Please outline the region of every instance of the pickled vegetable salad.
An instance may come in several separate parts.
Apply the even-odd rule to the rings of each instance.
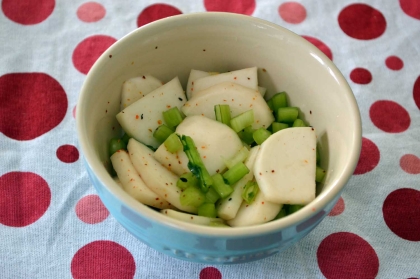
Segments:
[[[113,167],[117,175],[116,182],[133,198],[144,204],[161,210],[162,214],[182,221],[209,226],[247,226],[259,224],[283,217],[298,210],[315,198],[316,182],[321,182],[326,172],[318,166],[320,159],[317,155],[315,130],[300,119],[298,108],[288,106],[286,92],[277,93],[267,102],[264,97],[266,89],[258,85],[257,67],[225,73],[212,73],[196,70],[191,70],[185,94],[177,77],[164,84],[155,77],[147,75],[127,80],[122,87],[121,110],[116,117],[125,132],[124,137],[110,140],[109,151]]]

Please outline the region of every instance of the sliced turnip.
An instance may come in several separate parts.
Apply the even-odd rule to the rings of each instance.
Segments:
[[[163,209],[170,208],[170,204],[166,200],[149,189],[143,181],[134,167],[127,152],[123,150],[119,150],[111,156],[111,161],[114,168],[117,173],[120,182],[123,189],[131,196],[138,201],[144,204],[157,208]]]
[[[316,147],[316,137],[315,130],[309,127],[294,128],[284,129],[275,133],[271,136],[263,143],[257,156],[254,168],[254,174],[261,191],[269,202],[281,204],[294,204],[305,205],[312,201],[315,197]]]
[[[211,87],[198,93],[181,108],[186,116],[197,115],[202,115],[211,119],[215,119],[214,105],[225,104],[230,105],[231,115],[234,117],[253,108],[254,112],[254,119],[253,128],[257,129],[262,127],[266,128],[275,120],[272,113],[266,102],[257,89],[254,90],[231,82],[225,82]]]
[[[174,79],[143,97],[126,108],[116,116],[117,119],[125,132],[137,140],[147,145],[157,148],[160,144],[153,136],[154,130],[160,125],[164,123],[162,113],[170,108],[175,107],[181,108],[186,101],[185,94],[177,77]]]
[[[192,93],[194,90],[194,84],[196,80],[201,78],[206,77],[212,75],[209,73],[204,71],[196,70],[192,69],[190,73],[187,85],[187,91],[186,89],[187,98],[190,99],[191,99],[192,95]]]
[[[218,84],[225,82],[231,82],[249,88],[253,90],[258,90],[258,83],[257,68],[253,67],[235,71],[205,77],[198,79],[194,81],[194,89],[192,92],[193,97],[201,91],[211,87]]]
[[[231,158],[243,147],[242,143],[237,134],[227,126],[221,123],[199,115],[186,117],[180,125],[176,129],[176,133],[180,135],[186,135],[191,137],[197,147],[204,164],[211,175],[223,171],[226,167],[223,158]],[[153,156],[158,161],[168,169],[178,175],[189,172],[188,165],[188,159],[184,152],[181,150],[173,154],[168,151],[163,143],[156,151]]]
[[[222,219],[218,218],[213,218],[195,215],[181,212],[169,209],[163,209],[165,210],[161,210],[161,213],[169,217],[182,221],[194,224],[210,226],[210,223],[215,222],[224,223]]]
[[[236,215],[243,201],[242,195],[243,189],[247,182],[252,180],[254,175],[252,171],[251,171],[240,180],[233,185],[234,190],[232,194],[220,202],[217,207],[217,215],[221,218],[225,220],[229,220],[235,218]],[[260,146],[256,146],[251,148],[249,156],[245,161],[245,165],[246,165],[248,169],[252,170],[254,168],[254,164],[257,154],[259,150]]]
[[[127,107],[131,104],[140,99],[149,93],[163,85],[161,81],[154,77],[150,75],[143,75],[145,76],[135,77],[128,80],[123,83],[121,99],[121,111]]]
[[[186,212],[195,213],[198,211],[195,207],[181,205],[180,200],[181,190],[176,185],[178,178],[177,176],[168,170],[152,157],[153,151],[144,145],[132,138],[130,139],[127,147],[130,158],[135,168],[140,175],[147,187],[160,196],[166,199],[171,204],[177,208]]]

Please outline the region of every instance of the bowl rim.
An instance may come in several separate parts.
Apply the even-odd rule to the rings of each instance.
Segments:
[[[130,32],[116,42],[101,55],[91,68],[84,81],[78,99],[76,113],[76,121],[79,144],[86,163],[95,174],[100,183],[123,204],[143,217],[148,218],[163,226],[177,230],[204,236],[221,237],[239,237],[272,233],[294,225],[301,221],[307,220],[317,214],[335,197],[339,195],[355,170],[360,154],[362,137],[361,120],[360,113],[356,99],[347,81],[339,70],[329,58],[315,46],[297,34],[277,24],[251,16],[222,12],[198,12],[173,16],[158,20],[145,25]],[[83,101],[88,95],[87,89],[93,81],[93,77],[98,68],[102,67],[108,60],[108,56],[133,36],[140,36],[147,31],[168,26],[174,26],[178,23],[187,20],[201,20],[204,18],[217,21],[231,21],[236,20],[259,25],[263,25],[277,30],[302,44],[312,53],[320,58],[322,62],[330,69],[343,87],[343,91],[347,93],[350,107],[356,122],[356,129],[352,132],[354,145],[350,147],[350,157],[348,163],[344,168],[343,175],[331,182],[331,187],[327,190],[322,192],[307,206],[293,214],[277,220],[262,224],[244,227],[233,227],[225,228],[204,226],[184,222],[166,216],[138,202],[122,190],[115,187],[108,187],[108,185],[116,183],[104,168],[95,151],[89,148],[88,138],[84,131],[83,111],[87,111]]]

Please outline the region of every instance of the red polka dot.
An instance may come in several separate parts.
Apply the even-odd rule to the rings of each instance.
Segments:
[[[63,119],[66,113],[68,103],[66,93],[60,84],[52,77],[44,73],[15,73],[11,74],[6,74],[0,77],[0,131],[10,138],[17,140],[31,140],[40,136],[57,126]]]
[[[352,70],[350,74],[350,78],[354,83],[361,84],[369,84],[372,80],[372,74],[367,69],[363,68],[356,68]]]
[[[410,174],[420,174],[420,158],[412,154],[406,154],[400,158],[400,167],[406,172]]]
[[[207,11],[212,12],[225,12],[242,14],[247,15],[252,15],[255,9],[256,5],[256,1],[254,0],[232,0],[228,1],[222,0],[204,0],[204,4]]]
[[[414,86],[413,87],[413,98],[417,107],[420,109],[420,75],[415,82]]]
[[[96,2],[88,2],[83,4],[78,8],[77,13],[78,18],[82,21],[87,22],[95,22],[100,20],[105,16],[106,12],[105,8],[100,4]]]
[[[329,214],[329,216],[335,216],[339,215],[343,212],[345,208],[345,204],[343,199],[341,196],[335,205],[332,210]]]
[[[55,5],[55,0],[2,0],[2,9],[4,14],[11,20],[17,23],[24,25],[30,25],[37,24],[47,19],[52,13],[54,9]]]
[[[331,60],[333,59],[333,56],[331,51],[329,47],[324,43],[318,39],[313,37],[303,35],[302,37],[306,39],[308,41],[314,45],[319,49]]]
[[[76,118],[76,107],[75,105],[72,111],[73,118]]]
[[[385,222],[391,231],[403,239],[411,241],[420,241],[420,191],[413,189],[405,188],[401,188],[390,193],[385,199],[382,210]]]
[[[296,2],[284,2],[284,3],[280,5],[278,11],[281,18],[285,21],[289,23],[296,24],[300,23],[304,21],[306,17],[306,11],[305,7],[301,4]]]
[[[338,232],[327,236],[320,244],[317,251],[317,258],[319,267],[324,276],[329,279],[348,278],[356,279],[361,278],[375,278],[379,269],[379,260],[375,251],[369,243],[359,236],[355,234],[347,232]]]
[[[393,133],[399,133],[404,131],[408,129],[410,125],[411,121],[409,113],[405,110],[402,106],[395,102],[386,100],[381,100],[374,103],[370,108],[370,117],[374,125],[380,129],[386,132]]]
[[[90,69],[96,61],[102,54],[104,52],[113,44],[117,41],[115,38],[109,36],[101,35],[95,35],[85,39],[77,45],[74,51],[72,56],[72,60],[74,65],[77,70],[84,74],[88,73]]]
[[[341,29],[349,36],[356,39],[364,40],[368,40],[377,38],[382,35],[385,31],[386,27],[386,22],[385,18],[381,12],[366,4],[357,3],[359,4],[352,4],[344,8],[340,13],[338,17],[338,22]]]
[[[80,220],[86,223],[90,224],[94,224],[99,223],[105,220],[109,216],[109,212],[103,204],[98,195],[89,195],[82,198],[77,204],[75,210],[77,215]]]
[[[95,241],[88,244],[79,249],[74,256],[71,263],[71,272],[74,279],[93,279],[97,278],[106,279],[112,279],[116,278],[123,279],[133,278],[135,273],[136,268],[134,259],[131,253],[126,248],[115,242],[104,240],[98,240],[100,241]]]
[[[79,158],[79,152],[77,148],[75,146],[71,145],[62,145],[57,149],[56,154],[57,158],[61,161],[65,163],[72,163],[78,160]]]
[[[385,63],[388,68],[392,70],[398,70],[402,69],[404,64],[402,60],[399,57],[395,56],[390,56],[386,59]]]
[[[400,5],[405,14],[416,19],[420,20],[420,2],[417,0],[399,0]]]
[[[154,4],[145,8],[139,15],[137,19],[137,26],[140,27],[147,24],[157,20],[181,14],[183,13],[180,10],[173,6],[166,4]]]
[[[207,268],[203,268],[200,272],[199,278],[202,279],[222,279],[222,275],[220,271],[217,268],[213,267],[205,267]]]
[[[360,155],[358,163],[356,168],[354,172],[355,175],[363,174],[371,171],[378,165],[380,158],[380,152],[378,148],[375,143],[370,140],[366,138],[362,138],[362,146]]]
[[[10,172],[0,176],[0,223],[13,227],[23,227],[32,224],[44,215],[50,204],[51,198],[51,192],[48,183],[40,176],[34,173],[28,172]]]

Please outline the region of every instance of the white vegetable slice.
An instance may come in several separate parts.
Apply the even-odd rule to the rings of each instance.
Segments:
[[[117,174],[122,187],[128,194],[138,201],[146,205],[161,209],[170,208],[170,204],[166,200],[149,189],[143,181],[134,167],[127,152],[123,150],[119,150],[113,154],[110,158],[113,166]]]
[[[237,134],[229,127],[219,122],[200,115],[186,117],[176,129],[176,134],[191,136],[210,175],[220,172],[226,169],[223,158],[231,158],[241,149],[243,145]],[[189,172],[188,165],[188,159],[184,152],[181,150],[173,154],[168,151],[163,143],[156,151],[153,156],[158,161],[168,169],[178,175]]]
[[[230,105],[231,115],[234,117],[253,108],[254,112],[254,121],[253,128],[257,129],[261,127],[267,128],[274,120],[274,117],[266,102],[257,89],[253,90],[249,88],[229,82],[225,82],[211,87],[198,93],[181,108],[186,116],[197,115],[202,115],[211,119],[215,119],[214,105],[225,104]]]
[[[177,77],[164,85],[146,95],[126,108],[121,112],[117,114],[116,118],[125,132],[137,140],[147,145],[157,148],[160,144],[153,136],[154,130],[160,125],[164,123],[163,120],[162,112],[174,107],[181,108],[186,101],[185,95],[178,78]]]
[[[232,186],[234,190],[230,196],[224,199],[218,204],[217,209],[217,215],[221,218],[225,220],[229,220],[235,218],[236,215],[243,201],[242,195],[243,189],[247,182],[252,180],[254,175],[252,171],[251,171],[236,183]],[[257,154],[259,150],[260,146],[256,146],[251,148],[249,156],[245,161],[245,165],[246,165],[248,169],[252,170],[254,168],[254,164]]]
[[[212,75],[209,73],[204,71],[196,70],[192,69],[190,73],[187,85],[187,91],[186,89],[187,98],[190,99],[191,99],[192,95],[192,93],[194,90],[194,84],[196,80],[201,78],[206,77]]]
[[[224,223],[222,219],[218,218],[213,218],[202,216],[194,215],[177,211],[169,209],[163,209],[165,210],[161,210],[161,213],[169,217],[182,221],[195,224],[208,226],[211,222],[215,222]]]
[[[262,97],[264,97],[266,93],[267,89],[263,87],[259,86],[258,85],[258,90],[260,93]]]
[[[121,99],[121,106],[120,110],[124,109],[131,104],[140,99],[149,93],[163,85],[163,84],[160,80],[150,75],[143,75],[145,76],[136,77],[129,79],[123,83]]]
[[[243,202],[235,218],[226,222],[233,227],[238,227],[255,225],[265,223],[270,221],[274,219],[281,209],[283,205],[269,202],[262,192],[259,192],[256,197],[254,201],[249,205]]]
[[[254,168],[254,174],[261,191],[266,196],[268,201],[281,204],[294,204],[305,205],[312,201],[315,197],[316,147],[316,137],[315,130],[310,127],[299,127],[286,129],[276,132],[263,143],[257,156]]]
[[[258,84],[257,67],[251,67],[253,68],[248,68],[220,74],[201,78],[196,80],[194,83],[194,89],[192,92],[193,97],[201,91],[211,87],[218,84],[225,82],[231,82],[249,88],[253,90],[258,90]]]
[[[169,171],[153,158],[152,154],[153,152],[149,148],[133,139],[130,139],[127,147],[130,158],[135,168],[140,175],[147,187],[160,196],[166,199],[171,204],[180,210],[196,214],[197,210],[195,207],[181,205],[180,200],[181,191],[176,185],[178,178],[176,175]]]

